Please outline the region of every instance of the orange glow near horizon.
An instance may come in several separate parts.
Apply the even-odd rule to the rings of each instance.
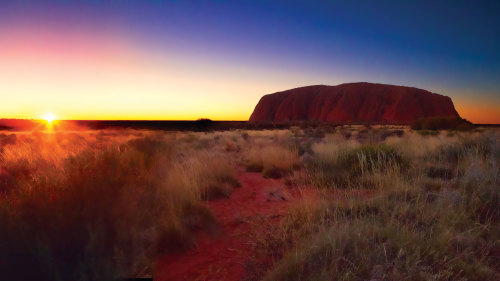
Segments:
[[[500,124],[500,104],[483,102],[468,101],[464,101],[460,100],[460,101],[455,102],[455,107],[460,116],[474,123],[479,124]]]
[[[275,72],[271,69],[248,66],[236,66],[224,61],[215,61],[208,58],[162,50],[144,49],[131,42],[105,34],[92,34],[78,33],[61,35],[40,30],[33,34],[30,28],[17,28],[0,34],[0,94],[2,98],[0,105],[0,118],[33,119],[44,115],[48,108],[57,113],[58,119],[71,120],[195,120],[201,118],[209,118],[213,120],[248,120],[255,106],[263,95],[300,86],[315,84],[338,84],[350,79],[340,76],[333,80],[324,76],[306,75],[300,72]],[[461,116],[475,123],[500,123],[500,104],[476,103],[463,100],[454,100],[457,110]]]
[[[0,76],[4,79],[0,85],[0,94],[5,96],[0,104],[0,118],[10,118],[29,119],[41,116],[45,108],[50,108],[59,115],[60,119],[73,120],[195,120],[201,118],[209,118],[213,120],[247,120],[261,96],[270,92],[280,90],[287,86],[288,78],[277,76],[272,80],[269,75],[228,68],[221,63],[215,64],[195,58],[172,56],[155,52],[140,52],[131,43],[105,36],[88,37],[81,35],[64,37],[50,33],[40,32],[34,35],[22,29],[0,36]],[[253,84],[251,80],[260,80]]]
[[[96,34],[92,36],[78,35],[61,35],[48,32],[40,32],[34,35],[22,28],[0,36],[0,75],[3,79],[0,85],[0,94],[5,96],[0,104],[0,118],[11,118],[28,119],[40,117],[47,107],[58,113],[59,119],[74,120],[193,120],[201,118],[209,118],[213,120],[248,120],[253,109],[262,95],[288,88],[291,80],[296,82],[292,86],[301,86],[300,81],[306,79],[290,75],[279,74],[272,76],[267,72],[244,69],[235,69],[227,66],[224,61],[216,62],[183,54],[169,55],[165,52],[143,50],[131,43],[119,38]]]

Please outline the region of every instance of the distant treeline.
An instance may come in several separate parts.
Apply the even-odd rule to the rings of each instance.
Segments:
[[[254,130],[269,129],[285,129],[296,126],[303,128],[332,127],[351,125],[402,125],[400,124],[386,124],[359,122],[339,123],[328,123],[316,121],[286,122],[259,122],[237,121],[213,121],[209,119],[200,119],[191,121],[152,120],[65,120],[55,121],[54,128],[61,130],[94,130],[117,129],[157,130],[174,131],[218,131],[240,129]],[[410,125],[413,130],[466,130],[481,126],[500,126],[493,124],[473,124],[465,119],[457,118],[449,118],[434,117],[428,118],[418,119]],[[14,119],[0,119],[0,130],[17,131],[28,131],[45,130],[47,126],[46,122],[42,120]]]
[[[213,121],[209,119],[199,119],[201,120],[189,121],[151,120],[60,120],[53,123],[53,128],[57,130],[92,130],[121,129],[155,130],[178,131],[208,131],[221,130],[244,129],[273,129],[288,128],[292,124],[272,124],[274,123],[260,124],[252,123],[245,121]],[[17,131],[28,131],[45,130],[47,127],[47,122],[43,120],[13,119],[0,119],[0,130]]]

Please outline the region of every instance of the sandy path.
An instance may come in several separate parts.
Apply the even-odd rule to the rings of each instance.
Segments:
[[[200,281],[211,280],[241,280],[244,276],[244,264],[251,255],[251,228],[259,226],[258,221],[264,219],[277,222],[285,214],[291,202],[296,200],[298,193],[288,198],[292,200],[281,200],[281,191],[287,190],[282,180],[262,178],[260,174],[244,172],[238,177],[242,187],[234,189],[230,198],[214,200],[207,203],[221,225],[221,234],[212,237],[202,233],[198,239],[196,248],[180,254],[163,257],[157,260],[155,266],[155,280],[196,280]],[[270,192],[278,190],[277,196],[269,196]]]

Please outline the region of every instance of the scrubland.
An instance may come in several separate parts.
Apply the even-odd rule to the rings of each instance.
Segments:
[[[241,130],[205,132],[159,132],[130,130],[69,132],[0,133],[0,279],[41,280],[105,280],[128,277],[152,276],[152,261],[158,255],[174,254],[192,248],[199,233],[216,233],[219,229],[217,219],[206,204],[206,200],[226,200],[239,185],[238,174],[252,171],[268,178],[282,178],[288,189],[313,190],[319,195],[313,200],[303,200],[290,206],[290,211],[278,222],[265,222],[249,236],[252,252],[246,265],[249,280],[500,280],[500,224],[500,133],[495,129],[476,131],[415,131],[402,127],[345,126],[341,127],[296,127],[286,130]]]
[[[2,136],[0,190],[0,262],[0,275],[5,278],[28,280],[106,280],[123,277],[151,275],[151,258],[158,253],[181,251],[192,246],[195,233],[201,230],[212,231],[216,230],[217,222],[202,200],[220,195],[227,196],[228,189],[237,185],[237,172],[230,158],[225,157],[224,151],[190,148],[191,144],[184,135],[177,140],[177,134],[145,132],[102,132],[76,133],[59,133],[10,134]]]
[[[500,264],[500,180],[499,176],[500,152],[500,135],[496,132],[467,133],[443,132],[428,137],[417,132],[407,132],[400,136],[377,137],[374,131],[368,132],[372,137],[360,137],[361,129],[347,140],[336,134],[328,135],[321,141],[312,145],[312,154],[303,159],[304,170],[295,174],[293,187],[313,186],[322,191],[320,200],[305,202],[294,207],[279,225],[269,225],[269,230],[260,236],[255,245],[256,253],[254,268],[261,271],[255,278],[266,280],[498,280]]]

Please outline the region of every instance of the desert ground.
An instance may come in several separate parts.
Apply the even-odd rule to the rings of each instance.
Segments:
[[[148,277],[161,280],[500,280],[500,131],[496,128],[477,128],[466,131],[413,130],[404,126],[299,126],[277,130],[236,130],[201,132],[173,132],[138,130],[99,130],[77,131],[0,132],[0,280],[113,280],[123,278]]]

